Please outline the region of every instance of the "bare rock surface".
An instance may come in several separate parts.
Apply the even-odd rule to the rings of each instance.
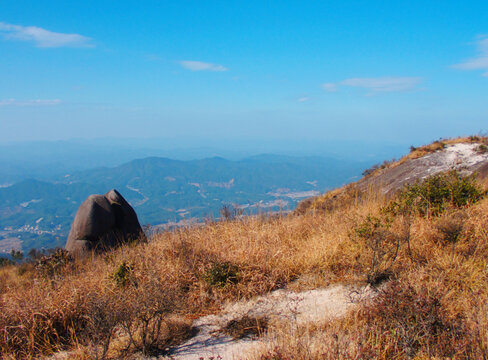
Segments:
[[[458,170],[466,174],[471,174],[475,172],[488,173],[488,152],[479,152],[479,143],[457,143],[459,144],[448,145],[443,149],[416,159],[409,159],[402,163],[394,167],[381,170],[371,176],[364,178],[357,183],[359,189],[364,190],[371,188],[381,188],[383,193],[386,194],[399,189],[405,184],[410,184],[430,176],[453,169]]]
[[[70,252],[76,255],[84,255],[87,251],[94,250],[102,250],[107,248],[114,247],[121,243],[131,241],[143,236],[143,232],[134,209],[130,205],[117,190],[113,189],[108,192],[104,195],[91,195],[82,203],[77,212],[71,227],[65,248]]]

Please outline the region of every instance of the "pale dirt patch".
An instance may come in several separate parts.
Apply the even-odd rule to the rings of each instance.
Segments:
[[[168,359],[189,360],[210,359],[241,359],[246,358],[246,353],[253,352],[266,344],[266,338],[256,339],[246,338],[235,340],[219,331],[231,321],[240,319],[244,316],[253,317],[266,317],[271,321],[288,321],[292,324],[297,325],[308,323],[321,322],[330,319],[341,317],[360,300],[372,296],[375,291],[368,287],[356,287],[341,285],[334,285],[326,288],[311,290],[297,293],[286,290],[277,290],[268,295],[257,297],[251,300],[228,304],[219,314],[207,316],[196,320],[193,325],[198,329],[199,333],[183,344],[171,350],[170,355],[162,358]]]

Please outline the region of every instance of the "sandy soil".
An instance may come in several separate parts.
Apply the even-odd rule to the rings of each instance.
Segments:
[[[262,345],[265,340],[247,338],[236,340],[218,331],[231,321],[240,319],[244,316],[255,317],[265,316],[271,320],[275,319],[289,321],[298,324],[318,322],[343,316],[346,312],[360,300],[371,296],[375,292],[368,287],[355,288],[350,286],[336,285],[325,288],[296,293],[285,290],[279,290],[265,296],[261,296],[251,300],[228,304],[221,313],[200,318],[195,321],[194,325],[199,331],[197,335],[181,345],[171,350],[171,354],[164,359],[192,360],[207,359],[211,358],[218,359],[244,359],[246,352],[255,351]]]

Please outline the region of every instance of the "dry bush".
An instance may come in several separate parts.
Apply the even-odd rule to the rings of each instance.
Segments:
[[[412,159],[416,159],[437,151],[442,150],[446,147],[446,142],[441,140],[439,140],[430,144],[422,146],[417,148],[411,149],[411,151],[409,155],[407,155],[407,158]]]
[[[350,234],[351,239],[359,249],[357,259],[360,264],[361,271],[367,276],[367,282],[372,285],[376,286],[393,276],[398,270],[396,262],[401,250],[403,254],[411,255],[410,242],[411,220],[409,216],[400,216],[393,219],[383,214],[376,216],[369,214],[354,225]]]
[[[235,339],[240,339],[249,336],[256,338],[261,336],[267,331],[269,319],[264,316],[254,317],[250,317],[246,315],[239,319],[232,320],[223,327],[221,331],[224,333],[229,335]]]
[[[424,288],[416,289],[407,282],[393,282],[376,297],[372,303],[363,307],[357,316],[357,325],[365,328],[364,340],[365,353],[372,354],[375,359],[390,359],[394,357],[401,357],[410,358],[421,355],[428,358],[437,357],[452,357],[459,352],[464,351],[467,358],[473,355],[470,346],[461,349],[460,339],[467,339],[469,330],[460,318],[449,319],[446,311],[440,301],[440,295],[431,292]]]

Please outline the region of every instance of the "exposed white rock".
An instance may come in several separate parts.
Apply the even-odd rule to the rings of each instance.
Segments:
[[[297,293],[286,290],[277,290],[268,295],[257,297],[248,301],[244,301],[228,304],[219,314],[203,317],[195,321],[194,325],[199,331],[197,335],[178,347],[174,348],[166,359],[191,360],[207,359],[213,357],[217,359],[243,359],[247,352],[254,351],[265,344],[265,339],[255,339],[247,338],[236,340],[218,331],[231,321],[240,319],[244,316],[252,317],[260,317],[264,316],[271,320],[284,320],[297,325],[306,323],[321,322],[330,319],[341,317],[361,299],[371,297],[375,291],[368,287],[355,288],[343,285],[335,285],[326,288],[313,290]]]

